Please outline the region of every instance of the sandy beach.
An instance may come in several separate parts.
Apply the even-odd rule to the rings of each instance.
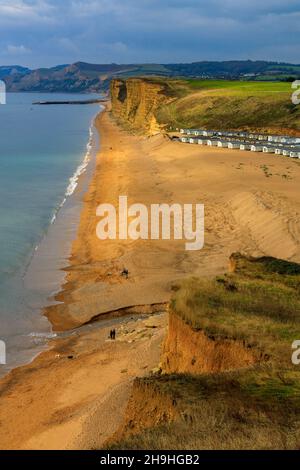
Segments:
[[[152,137],[134,136],[119,128],[112,120],[108,109],[97,118],[96,125],[100,133],[101,149],[98,155],[95,172],[85,197],[77,239],[73,243],[72,255],[67,270],[67,281],[57,298],[58,304],[47,309],[45,313],[56,331],[65,331],[98,320],[85,329],[76,331],[67,337],[52,341],[49,349],[30,364],[13,371],[0,382],[0,448],[5,449],[74,449],[99,448],[116,430],[123,416],[133,378],[148,373],[159,364],[160,348],[166,329],[166,307],[172,292],[172,285],[184,277],[197,276],[212,276],[227,270],[229,255],[238,251],[251,255],[268,255],[300,262],[300,203],[299,196],[300,164],[284,157],[259,153],[202,147],[174,142],[162,134]],[[205,207],[205,248],[200,251],[189,252],[184,249],[184,241],[148,241],[114,240],[100,241],[96,235],[96,207],[103,202],[117,205],[119,195],[127,195],[130,204],[137,202],[147,205],[155,203],[203,203]],[[117,330],[116,343],[106,340],[113,324]],[[121,274],[125,268],[129,273],[128,279]]]

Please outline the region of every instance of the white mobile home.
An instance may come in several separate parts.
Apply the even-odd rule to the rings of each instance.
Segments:
[[[251,151],[254,152],[262,152],[263,150],[263,146],[262,146],[255,144],[256,145],[251,145]]]
[[[200,131],[198,130],[190,129],[189,131],[191,135],[198,136],[200,135]]]
[[[275,148],[271,146],[264,146],[263,149],[263,153],[275,153]]]
[[[250,144],[242,143],[244,144],[240,144],[240,150],[247,151],[245,150],[249,150],[251,149],[251,145]]]
[[[209,139],[208,141],[207,139],[207,145],[210,146],[217,146],[218,144],[216,140]]]
[[[275,154],[277,155],[281,155],[282,154],[282,150],[284,149],[280,148],[275,148]]]
[[[285,156],[290,156],[290,150],[288,149],[283,149],[282,151],[282,155]]]
[[[204,130],[202,135],[206,137],[212,137],[213,135],[213,131],[208,131]]]
[[[300,158],[300,151],[291,151],[290,153],[290,157],[293,158]]]
[[[197,140],[198,144],[199,145],[204,145],[204,140],[203,139],[199,139]]]
[[[240,147],[240,143],[236,142],[228,142],[228,148],[231,149],[239,149]]]
[[[225,141],[218,140],[217,142],[217,146],[220,148],[228,148],[228,143],[229,142]]]
[[[195,143],[195,139],[193,138],[189,138],[189,142],[190,144],[194,144]]]
[[[186,143],[190,140],[186,137],[181,137],[180,140],[182,143]]]

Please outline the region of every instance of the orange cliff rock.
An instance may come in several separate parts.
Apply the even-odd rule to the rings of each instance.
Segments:
[[[217,339],[213,336],[209,336],[203,331],[194,330],[180,318],[171,311],[169,314],[169,324],[168,333],[164,345],[162,356],[161,367],[164,372],[169,374],[176,373],[186,373],[195,374],[215,373],[248,367],[254,364],[257,360],[252,350],[244,345],[243,342],[226,339]]]
[[[112,80],[111,85],[112,114],[118,122],[135,131],[139,131],[151,136],[159,133],[161,129],[155,117],[155,113],[161,105],[173,100],[165,92],[165,85],[159,81],[143,78],[133,78],[125,80],[117,79]]]

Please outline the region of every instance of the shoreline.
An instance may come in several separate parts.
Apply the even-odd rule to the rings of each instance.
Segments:
[[[161,135],[149,138],[128,134],[114,123],[107,108],[96,119],[101,141],[94,172],[84,197],[76,239],[72,243],[72,252],[65,273],[66,281],[56,298],[57,304],[47,308],[44,313],[53,325],[53,331],[61,332],[58,338],[50,341],[48,350],[40,354],[32,363],[15,369],[0,381],[1,402],[0,407],[0,445],[7,449],[82,449],[100,448],[118,427],[123,417],[134,377],[148,375],[159,363],[161,346],[167,327],[166,310],[173,288],[185,277],[210,277],[226,272],[229,256],[237,251],[255,256],[268,255],[300,262],[300,229],[298,192],[300,176],[300,166],[290,162],[288,171],[285,158],[230,150],[199,149],[171,142]],[[103,202],[115,204],[119,196],[128,194],[131,202],[153,203],[174,202],[188,203],[203,202],[206,208],[205,247],[201,252],[184,252],[184,241],[153,241],[109,240],[100,242],[96,236],[96,207]],[[111,326],[117,329],[117,342],[113,343],[107,339]],[[266,178],[264,166],[273,167],[272,175]],[[129,278],[125,280],[121,273],[124,268],[129,269]],[[17,421],[12,424],[11,415]],[[288,172],[289,178],[282,177]]]
[[[297,204],[295,178],[298,174],[299,166],[282,158],[276,159],[271,155],[225,149],[222,153],[218,149],[185,147],[178,143],[171,142],[160,134],[153,137],[138,136],[130,134],[115,123],[110,114],[110,104],[95,121],[101,140],[101,150],[98,154],[95,171],[84,199],[77,239],[73,242],[69,265],[66,269],[66,282],[55,300],[60,303],[46,309],[45,314],[53,326],[53,331],[63,331],[77,327],[111,313],[133,309],[151,312],[151,305],[168,303],[172,292],[172,285],[181,279],[193,275],[210,277],[226,272],[229,256],[236,251],[260,255],[267,254],[300,261],[299,243],[285,225],[285,215],[277,215],[285,190],[289,189],[292,204],[289,211],[285,207],[287,217],[293,217],[292,213]],[[99,240],[96,235],[97,218],[96,211],[99,204],[109,203],[117,207],[120,194],[128,196],[129,203],[142,203],[148,206],[153,203],[204,203],[206,207],[206,233],[205,248],[197,252],[186,252],[183,241],[143,240]],[[286,247],[282,247],[277,236],[269,238],[266,220],[286,239]],[[266,180],[265,166],[278,166],[280,173]],[[248,174],[254,190],[250,191],[246,180],[241,183],[240,172],[244,169]],[[253,215],[257,210],[262,227],[256,230]],[[289,180],[283,179],[287,164],[291,166]],[[273,190],[279,193],[277,198],[272,202],[268,193]],[[124,279],[121,273],[126,268],[129,272],[129,280]],[[246,210],[246,220],[240,221],[244,210],[239,211],[239,206]],[[224,188],[224,194],[218,191],[218,185]],[[190,182],[187,188],[183,176]],[[249,223],[253,226],[250,231],[246,228]],[[232,182],[232,188],[225,178]],[[271,208],[265,211],[261,206]]]
[[[48,350],[48,342],[56,337],[51,324],[43,314],[45,308],[53,303],[55,295],[59,293],[64,283],[65,273],[63,269],[68,263],[72,244],[78,229],[83,196],[93,175],[96,157],[99,151],[99,143],[98,132],[94,124],[96,118],[103,110],[102,105],[93,116],[89,125],[85,151],[77,167],[66,182],[65,193],[58,205],[54,208],[49,220],[49,225],[29,254],[24,266],[18,275],[19,281],[22,285],[27,302],[33,316],[31,330],[25,332],[24,337],[25,344],[20,344],[20,349],[15,349],[14,356],[8,365],[3,367],[0,377],[5,377],[10,371],[31,363],[42,353]],[[27,344],[27,338],[32,338],[30,348]]]

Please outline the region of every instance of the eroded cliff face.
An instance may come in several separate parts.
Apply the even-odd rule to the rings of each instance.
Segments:
[[[109,447],[115,443],[130,436],[138,434],[144,430],[150,428],[166,424],[177,418],[179,414],[177,407],[177,402],[157,384],[150,378],[136,378],[133,383],[132,392],[127,407],[124,421],[115,434],[105,443],[105,447]]]
[[[170,312],[168,333],[164,345],[161,365],[162,371],[169,374],[176,373],[202,374],[211,373],[215,373],[248,367],[254,364],[257,360],[253,351],[241,342],[230,340],[219,340],[212,336],[208,336],[202,331],[195,331],[173,312]]]
[[[133,78],[125,80],[117,79],[112,80],[111,85],[112,114],[119,123],[128,128],[138,132],[142,132],[148,135],[154,135],[160,132],[161,129],[156,119],[155,114],[159,107],[172,99],[167,96],[164,84],[150,79],[145,79]]]

